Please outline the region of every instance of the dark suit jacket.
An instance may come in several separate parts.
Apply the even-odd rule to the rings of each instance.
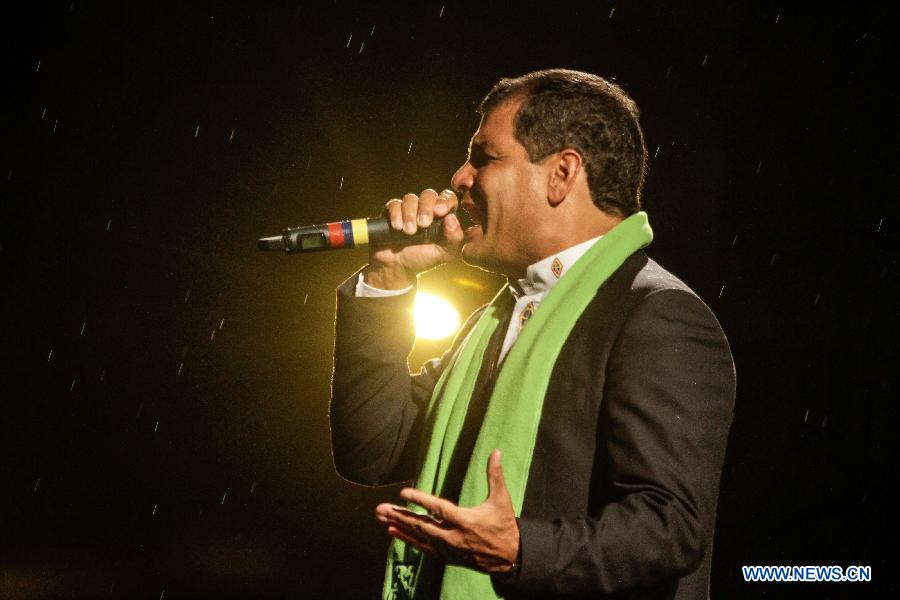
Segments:
[[[549,382],[520,518],[521,568],[515,581],[494,577],[495,589],[511,598],[601,597],[707,599],[718,488],[734,403],[735,370],[727,340],[712,312],[687,286],[639,250],[602,285],[563,346]],[[425,404],[450,353],[455,351],[463,332],[443,359],[428,362],[418,374],[410,375],[406,359],[414,340],[411,315],[412,294],[387,298],[355,298],[355,275],[338,289],[334,378],[330,414],[335,465],[342,477],[367,485],[380,485],[413,479]]]

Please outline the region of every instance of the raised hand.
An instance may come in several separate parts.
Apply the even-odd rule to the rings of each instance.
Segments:
[[[445,217],[443,223],[443,233],[445,241],[439,244],[426,244],[411,246],[371,246],[369,264],[365,272],[365,281],[370,285],[384,289],[401,289],[414,283],[417,275],[458,257],[464,234],[455,214],[450,214],[458,205],[457,195],[452,190],[445,190],[439,194],[432,189],[426,189],[419,195],[407,194],[401,199],[393,199],[386,204],[385,211],[393,229],[412,235],[420,228],[428,227],[435,218]]]
[[[500,450],[494,450],[489,459],[487,470],[489,494],[483,504],[470,508],[462,508],[447,500],[412,488],[404,488],[400,494],[403,499],[423,507],[429,511],[429,515],[422,515],[391,503],[383,503],[376,507],[376,518],[387,525],[389,534],[446,563],[459,565],[488,573],[499,573],[511,570],[518,554],[519,532],[510,495],[505,483],[500,463]]]

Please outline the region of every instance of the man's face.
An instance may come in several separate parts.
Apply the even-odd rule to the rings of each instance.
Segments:
[[[483,119],[471,142],[468,159],[451,178],[451,185],[462,197],[461,205],[477,224],[467,230],[462,255],[467,263],[493,271],[519,277],[523,276],[526,266],[532,262],[533,241],[542,228],[540,207],[546,202],[546,175],[542,166],[530,163],[526,149],[516,140],[514,133],[514,118],[521,103],[520,98],[505,102],[490,111]]]

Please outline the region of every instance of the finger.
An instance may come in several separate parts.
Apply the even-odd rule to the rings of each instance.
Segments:
[[[438,199],[438,195],[436,191],[432,189],[425,189],[419,197],[417,213],[417,223],[419,227],[427,227],[432,223],[435,205]]]
[[[433,554],[434,550],[427,540],[416,537],[412,534],[395,526],[388,526],[388,534],[396,538],[429,554]]]
[[[414,488],[405,488],[399,493],[403,499],[426,508],[429,512],[441,521],[448,521],[454,523],[459,523],[459,507],[447,500],[421,491]]]
[[[417,231],[416,218],[418,207],[418,196],[410,193],[405,195],[404,196],[401,208],[403,223],[403,231],[408,234],[413,234]]]
[[[454,214],[449,214],[444,218],[443,227],[443,234],[448,246],[457,246],[463,241],[465,236],[460,223],[456,215]]]
[[[376,517],[383,522],[392,523],[397,523],[416,524],[417,528],[419,524],[426,525],[431,525],[439,527],[444,527],[443,521],[439,521],[429,514],[425,514],[407,509],[409,508],[387,503],[383,503],[376,511]]]
[[[399,527],[408,533],[413,533],[420,537],[431,538],[443,540],[447,533],[446,527],[443,523],[439,523],[429,516],[416,513],[400,507],[395,507],[387,522],[390,525]]]
[[[404,507],[389,503],[382,503],[377,506],[375,510],[375,515],[378,520],[387,523],[397,523],[401,521],[398,515],[401,515],[409,519],[435,525],[441,524],[431,516],[415,512]]]
[[[443,522],[432,515],[420,513],[401,506],[393,505],[392,516],[399,514],[418,522],[441,526]]]
[[[392,520],[393,510],[395,506],[389,503],[380,503],[375,509],[375,515],[378,520],[386,523]]]
[[[487,472],[489,491],[488,499],[492,499],[508,496],[508,492],[502,470],[501,463],[501,453],[499,449],[495,449],[491,454],[488,461]]]
[[[457,195],[454,191],[449,189],[444,189],[440,195],[440,198],[447,204],[448,212],[453,210],[458,207],[458,199]]]
[[[444,189],[437,197],[434,208],[434,217],[442,217],[449,213],[451,209],[451,200],[450,195],[454,192]]]
[[[386,203],[385,208],[385,216],[387,216],[391,224],[392,228],[399,231],[403,229],[402,206],[402,199],[395,198]]]

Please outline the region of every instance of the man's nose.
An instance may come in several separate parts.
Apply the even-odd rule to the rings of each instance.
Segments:
[[[455,173],[451,178],[451,188],[459,194],[463,194],[471,188],[474,175],[474,168],[467,160]]]

